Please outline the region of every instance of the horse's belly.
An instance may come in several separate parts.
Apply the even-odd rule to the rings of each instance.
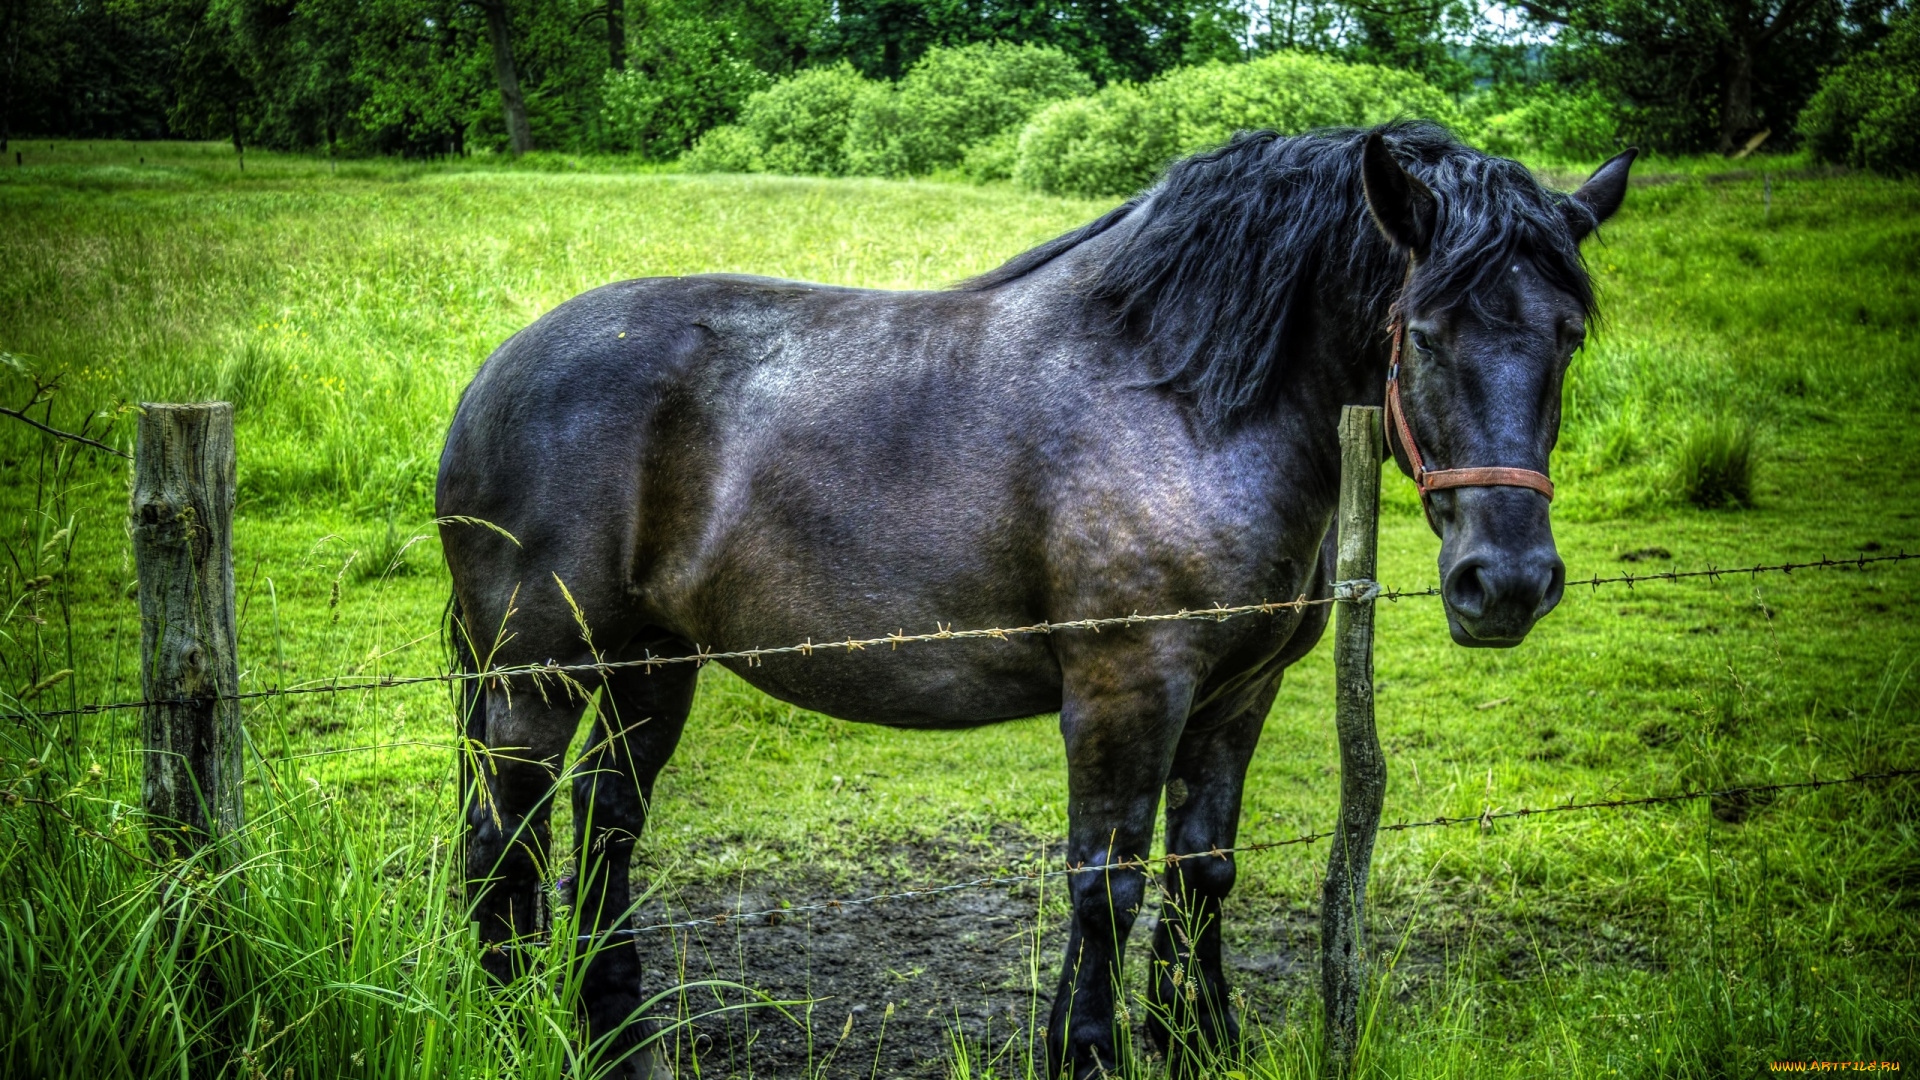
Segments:
[[[727,665],[749,684],[782,701],[844,720],[905,728],[968,728],[1055,711],[1061,706],[1061,675],[1050,648],[1041,640],[945,640],[852,648],[820,644],[810,654],[770,657],[753,664],[734,660]]]

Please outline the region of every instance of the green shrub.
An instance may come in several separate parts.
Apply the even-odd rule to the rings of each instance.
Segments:
[[[1147,185],[1166,161],[1225,141],[1238,131],[1269,128],[1290,134],[1325,126],[1372,124],[1403,117],[1421,117],[1456,126],[1464,119],[1447,96],[1414,74],[1366,64],[1348,64],[1298,53],[1279,53],[1240,65],[1217,62],[1174,70],[1140,87],[1112,85],[1093,96],[1052,105],[1035,115],[1023,133],[1013,175],[1020,184],[1050,193],[1092,196],[1126,194]]]
[[[1554,86],[1536,86],[1517,95],[1486,95],[1482,100],[1491,107],[1481,120],[1476,141],[1490,153],[1569,162],[1587,162],[1610,156],[1619,149],[1620,111],[1614,103],[1596,91],[1573,92]]]
[[[1126,84],[1111,84],[1095,95],[1058,102],[1038,112],[1020,135],[1010,177],[1020,186],[1052,194],[1094,197],[1128,193],[1144,185],[1174,154],[1171,119],[1142,91]]]
[[[1050,102],[1093,93],[1093,82],[1058,48],[995,42],[930,50],[906,73],[888,99],[869,99],[875,108],[854,123],[849,146],[850,157],[861,163],[855,171],[880,175],[923,174],[960,165],[970,147],[1019,129],[1038,109]]]
[[[1448,96],[1413,73],[1367,64],[1351,64],[1300,53],[1282,52],[1241,64],[1213,63],[1170,71],[1147,86],[1147,92],[1171,110],[1174,120],[1176,153],[1184,154],[1223,143],[1241,130],[1272,129],[1289,135],[1326,126],[1370,125],[1400,118],[1425,118],[1456,126],[1463,118]]]
[[[682,167],[691,172],[708,173],[745,173],[766,171],[759,141],[745,128],[736,124],[728,124],[710,129],[697,139],[690,150],[680,158]]]
[[[675,20],[651,27],[644,39],[646,52],[634,56],[627,71],[607,71],[602,84],[602,120],[613,149],[635,151],[653,160],[669,159],[689,149],[698,134],[733,118],[752,93],[769,87],[771,79],[740,57],[732,34],[695,20]]]
[[[1024,125],[1011,128],[991,137],[975,143],[967,148],[959,169],[968,177],[979,182],[1008,180],[1012,178],[1014,167],[1018,157],[1019,143]]]
[[[1801,115],[1797,126],[1818,158],[1897,175],[1920,171],[1920,19],[1910,7],[1895,20],[1890,35],[1870,49],[1832,71]]]
[[[698,140],[683,162],[692,171],[766,171],[796,175],[842,176],[850,172],[847,150],[849,129],[857,113],[871,106],[875,96],[887,93],[886,85],[865,79],[850,64],[843,62],[835,66],[807,69],[750,96],[743,107],[737,127],[714,129]]]
[[[1752,506],[1755,432],[1751,421],[1720,417],[1701,421],[1688,430],[1677,448],[1674,466],[1676,488],[1686,500],[1701,508],[1748,507]]]

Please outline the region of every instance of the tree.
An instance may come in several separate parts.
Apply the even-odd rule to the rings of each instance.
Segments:
[[[517,156],[531,150],[533,145],[525,98],[522,91],[513,51],[512,21],[506,5],[508,0],[482,0],[478,5],[484,16],[491,46],[494,75],[498,85],[512,153]]]
[[[1520,0],[1520,5],[1534,22],[1561,30],[1559,60],[1567,77],[1594,83],[1619,96],[1636,110],[1645,137],[1670,149],[1715,148],[1726,154],[1764,126],[1783,133],[1815,88],[1819,68],[1833,60],[1844,42],[1842,22],[1847,13],[1835,0]]]
[[[1910,8],[1897,14],[1886,36],[1832,71],[1800,117],[1799,128],[1817,158],[1895,174],[1920,173],[1920,15]]]
[[[1102,83],[1113,80],[1143,81],[1168,68],[1213,59],[1242,59],[1247,15],[1234,0],[841,0],[820,27],[814,50],[823,59],[847,59],[867,77],[897,79],[931,47],[995,41],[1055,46],[1073,57],[1083,70]]]

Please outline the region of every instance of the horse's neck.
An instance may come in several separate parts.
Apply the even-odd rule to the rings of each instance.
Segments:
[[[1312,299],[1316,307],[1310,331],[1298,344],[1298,352],[1285,363],[1275,397],[1277,407],[1315,426],[1324,420],[1329,431],[1336,428],[1342,405],[1382,403],[1387,359],[1387,308],[1338,289],[1319,288]],[[1063,290],[1089,304],[1084,286],[1150,219],[1151,198],[1113,227],[1065,252],[1019,284],[1026,287]],[[1110,316],[1104,312],[1088,312],[1089,327],[1110,328]],[[1140,361],[1151,363],[1152,342]]]

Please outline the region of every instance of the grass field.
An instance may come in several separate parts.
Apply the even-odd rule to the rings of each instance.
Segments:
[[[446,579],[427,520],[438,445],[459,390],[494,344],[571,294],[622,277],[727,270],[877,287],[928,287],[965,277],[1105,209],[992,187],[675,175],[554,161],[545,169],[320,162],[191,145],[22,144],[24,167],[0,167],[0,403],[125,446],[132,427],[119,402],[221,398],[235,402],[241,467],[235,555],[245,689],[346,674],[436,672]],[[447,860],[455,827],[451,707],[429,688],[271,700],[248,711],[251,826],[244,869],[197,885],[204,938],[186,942],[155,914],[141,846],[134,714],[0,721],[0,1076],[554,1076],[571,1070],[566,972],[557,964],[502,996],[483,992]],[[1775,1058],[1920,1062],[1920,814],[1911,780],[1782,796],[1385,835],[1371,893],[1382,974],[1360,1070],[1372,1076],[1753,1076]],[[1572,369],[1556,475],[1556,533],[1573,576],[1920,549],[1911,389],[1920,373],[1920,185],[1771,164],[1749,176],[1709,162],[1654,162],[1589,254],[1607,319]],[[1378,697],[1392,820],[1919,765],[1920,566],[1905,564],[1572,594],[1520,650],[1455,649],[1432,602],[1412,599],[1379,612]],[[731,897],[804,901],[1035,860],[1064,832],[1064,766],[1050,717],[969,733],[893,733],[804,714],[710,668],[645,842],[653,910],[706,914]],[[123,464],[1,418],[0,712],[139,696]],[[879,923],[848,963],[896,977],[807,1005],[759,1008],[751,1024],[814,1033],[811,1070],[824,1075],[1026,1076],[1022,1028],[964,1022],[982,987],[939,980],[888,954]],[[1308,945],[1323,850],[1294,847],[1247,857],[1226,918],[1257,1028],[1242,1076],[1307,1076],[1319,1067]],[[1326,828],[1338,800],[1330,657],[1324,647],[1288,676],[1250,777],[1243,841]],[[1014,890],[1025,910],[982,953],[1003,994],[1050,989],[1059,910],[1050,895]],[[1398,474],[1386,477],[1381,577],[1395,586],[1430,584],[1437,545]],[[672,970],[787,994],[756,977],[752,928]],[[686,1075],[789,1075],[681,1038]],[[692,1013],[743,991],[701,986],[669,1002]],[[1746,448],[1746,485],[1713,479]]]

